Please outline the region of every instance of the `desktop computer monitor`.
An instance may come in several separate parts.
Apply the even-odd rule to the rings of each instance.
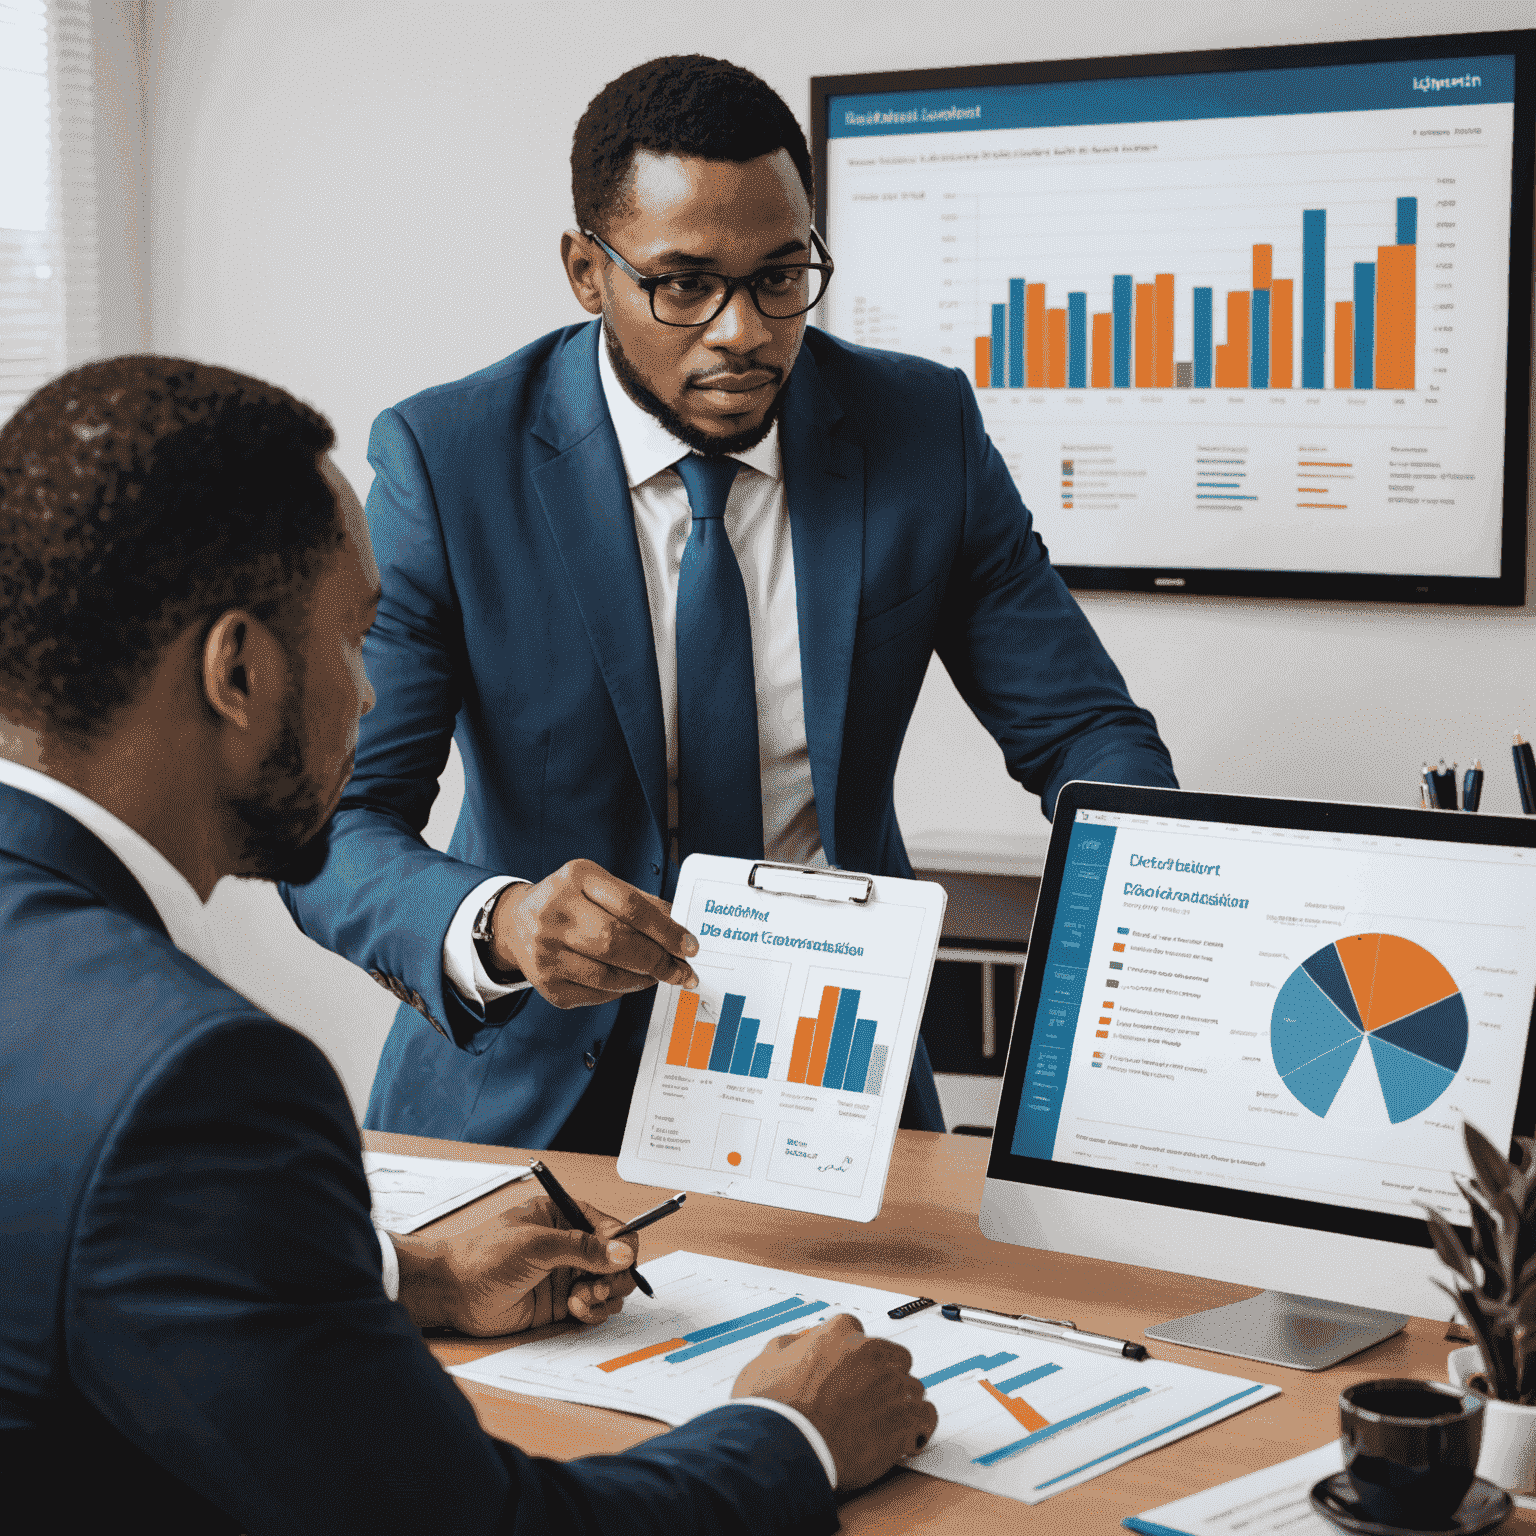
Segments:
[[[1454,1176],[1471,1172],[1461,1133],[1468,1120],[1500,1146],[1532,1130],[1536,1101],[1531,1031],[1536,985],[1536,820],[1077,783],[1061,793],[1010,1044],[980,1222],[998,1240],[1266,1288],[1261,1298],[1150,1330],[1150,1336],[1315,1369],[1398,1330],[1408,1314],[1449,1316],[1423,1214],[1429,1205],[1463,1228],[1469,1217]]]

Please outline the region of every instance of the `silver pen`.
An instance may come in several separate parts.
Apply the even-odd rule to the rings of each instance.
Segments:
[[[941,1308],[943,1316],[950,1320],[971,1323],[1019,1335],[1050,1340],[1134,1360],[1147,1359],[1146,1347],[1138,1343],[1085,1332],[1072,1325],[1063,1326],[1025,1317],[1017,1317],[954,1304],[946,1304]]]

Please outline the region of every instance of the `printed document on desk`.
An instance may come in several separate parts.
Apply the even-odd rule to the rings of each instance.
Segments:
[[[940,1419],[933,1441],[905,1464],[924,1473],[1033,1504],[1280,1393],[1280,1389],[1237,1377],[1156,1360],[1137,1362],[1055,1342],[1018,1337],[925,1314],[894,1321],[886,1313],[906,1297],[876,1289],[677,1251],[643,1265],[657,1297],[629,1296],[622,1313],[604,1324],[518,1345],[453,1369],[454,1376],[507,1390],[625,1411],[675,1425],[729,1401],[736,1376],[776,1336],[800,1331],[845,1311],[858,1319],[867,1335],[891,1338],[906,1347]]]
[[[1335,1440],[1315,1450],[1126,1519],[1121,1524],[1145,1536],[1334,1536],[1334,1526],[1310,1506],[1310,1489],[1324,1478],[1343,1470],[1341,1443]]]
[[[388,1231],[406,1235],[506,1184],[529,1176],[527,1165],[491,1163],[421,1157],[365,1150],[363,1156],[376,1225]]]
[[[672,915],[699,938],[696,990],[659,985],[617,1166],[623,1178],[864,1222],[878,1215],[942,924],[946,896],[938,884],[696,855],[683,862]]]

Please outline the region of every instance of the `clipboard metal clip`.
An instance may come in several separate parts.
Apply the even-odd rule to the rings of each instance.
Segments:
[[[867,904],[875,892],[872,877],[824,869],[763,861],[755,862],[746,881],[752,888],[775,894],[787,894],[815,900]]]

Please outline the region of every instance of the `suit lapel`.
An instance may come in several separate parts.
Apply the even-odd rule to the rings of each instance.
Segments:
[[[124,865],[98,837],[57,806],[7,784],[0,784],[0,850],[52,871],[86,888],[107,904],[121,910],[163,936],[167,931],[150,898]]]
[[[558,455],[532,471],[531,475],[650,810],[663,837],[667,829],[666,750],[660,691],[645,580],[622,457],[602,393],[597,364],[600,326],[596,321],[566,344],[554,363],[533,433],[558,451]]]
[[[864,453],[861,444],[833,435],[831,428],[844,412],[823,382],[808,349],[803,346],[791,376],[781,428],[781,447],[792,536],[800,646],[800,664],[808,746],[822,845],[829,863],[837,863],[835,813],[839,770],[862,578],[864,535]]]

